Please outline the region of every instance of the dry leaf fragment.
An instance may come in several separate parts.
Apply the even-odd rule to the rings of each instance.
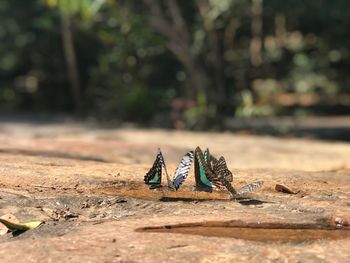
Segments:
[[[350,217],[348,215],[345,215],[341,216],[334,216],[330,217],[329,221],[330,225],[334,225],[338,227],[342,227],[345,228],[350,229]]]
[[[8,229],[8,230],[13,231],[24,231],[36,228],[37,227],[43,223],[42,221],[34,221],[23,223],[16,223],[0,218],[0,223],[4,224]]]
[[[275,189],[276,191],[284,193],[292,194],[296,194],[300,191],[297,192],[293,191],[289,188],[285,186],[280,184],[276,184]]]

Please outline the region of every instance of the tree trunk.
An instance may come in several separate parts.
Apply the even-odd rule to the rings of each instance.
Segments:
[[[144,2],[149,9],[149,19],[150,23],[157,31],[166,36],[168,40],[167,47],[175,56],[182,65],[188,74],[189,78],[190,86],[186,91],[186,95],[189,97],[196,98],[199,94],[203,94],[207,95],[207,91],[210,85],[204,67],[200,63],[197,56],[191,52],[191,47],[189,29],[179,7],[177,1],[173,0],[165,0],[164,4],[169,12],[167,17],[162,9],[161,5],[158,1],[150,0],[144,0]]]
[[[211,49],[210,55],[211,59],[211,64],[213,69],[213,73],[214,87],[216,94],[214,103],[215,103],[217,109],[217,113],[219,117],[226,114],[226,108],[228,104],[228,96],[226,88],[225,78],[224,71],[224,64],[221,44],[222,40],[219,32],[215,31],[210,31],[212,32],[208,32],[209,41],[209,45]]]
[[[251,9],[252,21],[251,28],[252,36],[250,44],[250,56],[251,62],[253,66],[259,66],[263,63],[262,50],[262,28],[263,22],[262,18],[263,8],[263,0],[253,0],[252,3]]]
[[[71,23],[71,17],[69,13],[62,10],[61,13],[61,17],[62,23],[61,27],[62,31],[62,37],[63,49],[66,62],[68,77],[71,89],[71,93],[73,97],[74,104],[76,113],[80,114],[82,110],[81,91],[80,79],[79,75],[77,59],[76,58],[76,54],[74,46],[73,35]]]

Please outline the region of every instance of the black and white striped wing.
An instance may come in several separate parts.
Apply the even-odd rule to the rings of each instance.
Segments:
[[[256,189],[262,186],[263,185],[263,181],[256,181],[258,182],[254,182],[247,185],[239,189],[237,192],[238,195],[241,195],[245,193],[251,192]]]
[[[193,151],[189,151],[188,153],[183,156],[181,160],[179,165],[176,170],[173,178],[173,182],[172,183],[176,190],[177,190],[184,181],[188,175],[190,168],[194,158]]]

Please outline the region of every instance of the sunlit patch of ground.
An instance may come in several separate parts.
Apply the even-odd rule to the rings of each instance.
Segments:
[[[46,222],[43,226],[15,237],[10,234],[0,237],[0,257],[6,262],[64,261],[68,258],[72,262],[91,261],[133,261],[152,262],[156,261],[197,262],[222,258],[240,260],[259,261],[263,258],[295,261],[329,259],[340,262],[349,257],[350,240],[343,231],[345,238],[323,238],[328,232],[317,231],[308,234],[315,238],[319,233],[323,239],[296,245],[286,243],[256,243],[248,240],[264,236],[277,236],[281,234],[251,231],[247,234],[244,229],[230,233],[232,229],[208,228],[185,229],[171,233],[140,232],[134,231],[140,228],[188,223],[219,222],[238,220],[251,223],[316,224],[326,222],[333,226],[338,224],[345,226],[349,223],[350,205],[350,145],[346,143],[240,135],[232,133],[198,133],[156,130],[110,129],[93,129],[83,125],[49,124],[34,125],[20,124],[0,124],[0,214],[11,213],[22,221],[42,219]],[[233,185],[237,188],[254,181],[263,180],[264,186],[252,193],[230,200],[227,192],[223,190],[210,193],[194,191],[193,168],[185,182],[178,192],[169,191],[163,182],[163,188],[151,190],[143,183],[143,177],[152,164],[155,157],[157,146],[161,147],[166,159],[169,172],[173,172],[182,155],[197,146],[210,147],[211,152],[217,156],[224,155],[234,176]],[[276,184],[283,184],[297,194],[289,194],[275,191]],[[295,234],[284,230],[283,234],[291,236]],[[245,233],[252,238],[243,239]]]

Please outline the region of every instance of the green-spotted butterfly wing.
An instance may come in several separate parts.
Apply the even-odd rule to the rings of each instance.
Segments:
[[[209,181],[207,177],[203,166],[201,165],[199,165],[199,169],[200,181],[204,184],[210,187],[214,187],[213,186],[212,182]],[[211,164],[210,160],[211,156],[208,148],[207,148],[204,153],[204,160],[207,165],[211,168]]]
[[[212,190],[213,184],[210,179],[214,176],[214,175],[211,168],[210,161],[210,156],[211,156],[208,149],[206,150],[204,154],[203,153],[199,147],[197,147],[195,151],[195,176],[196,186],[197,190],[202,191],[206,191],[211,192]]]
[[[144,177],[144,183],[150,185],[150,189],[153,189],[161,186],[162,172],[162,167],[164,166],[163,162],[164,160],[162,156],[161,152],[158,148],[158,152],[155,160],[152,166],[149,171],[148,171]]]

